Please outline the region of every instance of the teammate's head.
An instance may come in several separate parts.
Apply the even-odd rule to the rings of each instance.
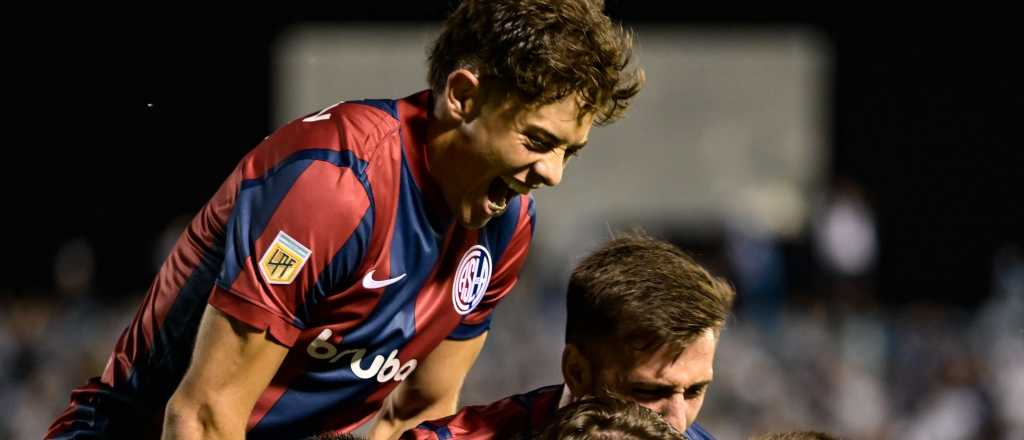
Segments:
[[[620,117],[634,95],[638,92],[642,82],[642,71],[627,72],[626,68],[632,56],[633,36],[613,23],[603,12],[604,0],[464,0],[447,19],[430,53],[429,81],[433,90],[440,95],[448,86],[449,75],[458,70],[466,69],[479,79],[482,87],[500,102],[511,100],[530,107],[553,103],[574,95],[579,99],[581,113],[594,114],[596,124],[608,123]]]
[[[702,405],[705,391],[713,377],[713,359],[719,335],[733,304],[735,292],[727,282],[710,274],[675,246],[638,233],[620,236],[606,243],[581,262],[571,275],[568,288],[566,343],[562,365],[564,378],[574,395],[594,394],[606,390],[619,394],[659,413],[678,430],[683,431],[694,421]]]
[[[602,14],[603,2],[595,0],[464,0],[447,19],[430,53],[429,80],[434,93],[433,128],[428,130],[430,169],[460,224],[478,228],[505,210],[507,201],[517,193],[526,193],[542,185],[555,186],[560,182],[566,161],[586,143],[592,124],[606,124],[621,116],[642,85],[642,70],[628,71],[633,37]]]
[[[785,432],[765,434],[752,438],[752,440],[839,440],[839,438],[827,433],[815,431],[792,431],[790,432]]]
[[[576,401],[562,408],[558,411],[554,420],[537,436],[535,440],[649,440],[682,439],[686,438],[654,412],[635,403],[610,396],[587,397]]]

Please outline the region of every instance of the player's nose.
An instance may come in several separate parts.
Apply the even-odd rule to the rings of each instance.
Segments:
[[[685,431],[689,424],[687,409],[684,399],[671,398],[664,401],[658,410],[661,416],[674,428],[680,432]]]
[[[555,148],[541,156],[532,166],[533,173],[540,182],[548,186],[556,186],[561,182],[565,165],[564,156],[566,151],[560,148]]]

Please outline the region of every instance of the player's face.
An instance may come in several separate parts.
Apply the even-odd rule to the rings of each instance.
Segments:
[[[564,169],[570,157],[583,147],[587,140],[593,120],[591,115],[580,116],[577,96],[573,95],[562,100],[534,108],[497,104],[483,106],[479,116],[459,127],[459,133],[462,140],[458,158],[458,165],[447,178],[449,182],[446,196],[458,220],[466,227],[475,228],[483,227],[490,219],[502,214],[513,196],[527,193],[543,185],[554,186],[561,182]]]
[[[612,363],[595,374],[595,385],[611,390],[644,406],[662,415],[673,427],[682,432],[695,420],[702,406],[704,398],[713,376],[713,362],[717,341],[715,334],[709,330],[694,341],[677,357],[673,357],[665,346],[647,356],[641,356],[631,362]]]

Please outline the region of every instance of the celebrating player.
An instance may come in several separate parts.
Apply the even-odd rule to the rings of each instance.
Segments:
[[[669,424],[692,440],[714,438],[695,422],[713,375],[713,360],[721,331],[731,310],[735,295],[734,290],[723,280],[713,276],[673,245],[636,233],[613,239],[583,260],[571,275],[567,291],[567,317],[566,342],[562,359],[562,371],[565,384],[548,386],[487,405],[466,407],[452,417],[424,423],[402,435],[406,440],[449,439],[485,440],[505,438],[516,432],[541,430],[553,420],[557,409],[573,401],[577,396],[598,395],[607,392],[629,399],[660,414]]]
[[[642,84],[642,71],[628,69],[633,38],[602,13],[603,2],[591,0],[466,0],[448,17],[429,57],[429,89],[402,99],[341,102],[285,125],[247,154],[179,238],[131,323],[120,336],[103,374],[73,391],[69,407],[52,425],[46,438],[229,438],[272,439],[351,431],[380,413],[370,435],[374,440],[393,437],[422,420],[452,414],[464,378],[484,344],[492,310],[517,281],[534,229],[533,189],[560,184],[567,160],[584,148],[592,125],[609,123],[621,115]]]

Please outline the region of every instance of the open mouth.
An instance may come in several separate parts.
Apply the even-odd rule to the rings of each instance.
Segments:
[[[487,195],[488,201],[488,208],[495,213],[500,213],[504,212],[508,205],[508,201],[517,194],[506,182],[502,177],[496,177],[490,184]]]
[[[488,190],[488,209],[497,214],[504,212],[508,205],[508,201],[517,195],[527,195],[537,186],[529,186],[513,178],[503,176],[499,176],[492,180]]]

